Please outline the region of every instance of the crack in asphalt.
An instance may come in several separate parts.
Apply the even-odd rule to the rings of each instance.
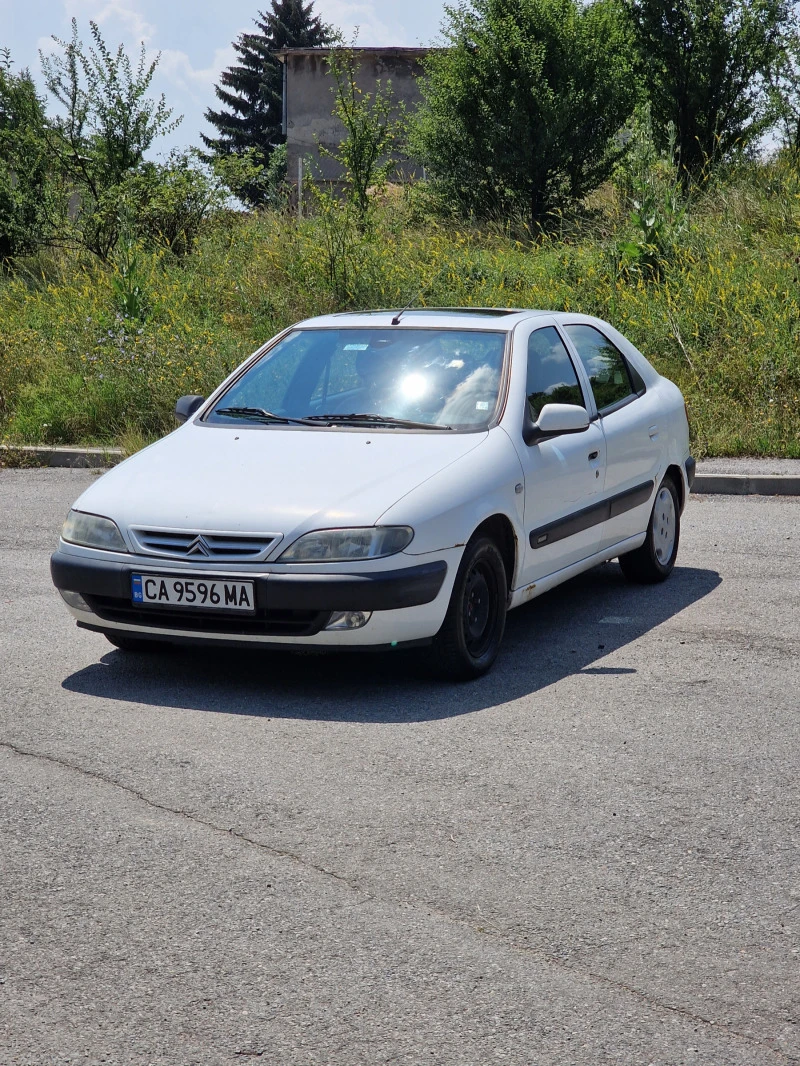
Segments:
[[[111,786],[139,800],[148,806],[161,812],[184,818],[220,834],[237,839],[266,851],[277,857],[289,859],[342,883],[355,890],[356,886],[348,879],[322,866],[315,864],[288,850],[266,844],[232,828],[225,828],[194,813],[159,803],[131,786],[126,785],[99,771],[89,769],[53,755],[24,749],[11,742],[0,740],[0,748],[4,748],[22,757],[27,757],[51,763]]]
[[[455,916],[433,904],[404,901],[411,906],[423,906],[429,914],[434,914],[450,923],[468,928],[479,935],[489,937],[505,947],[521,954],[532,955],[565,973],[587,979],[618,992],[626,993],[651,1008],[679,1016],[769,1053],[786,1063],[800,1064],[800,1058],[690,1010],[665,1003],[630,985],[589,969],[574,966],[547,952],[521,943],[485,925]],[[186,819],[215,833],[255,847],[275,857],[285,859],[330,878],[368,899],[380,902],[381,897],[370,894],[357,882],[291,851],[267,844],[231,827],[227,829],[194,813],[163,804],[99,771],[86,768],[54,755],[25,749],[12,742],[0,740],[0,747],[18,756],[52,764],[110,786],[163,813]],[[236,1052],[249,1057],[252,1051]],[[404,902],[393,899],[395,904]]]

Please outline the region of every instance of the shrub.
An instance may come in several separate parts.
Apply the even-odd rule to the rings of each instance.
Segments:
[[[426,165],[444,197],[466,214],[484,218],[521,218],[534,228],[546,221],[550,213],[572,207],[608,177],[624,148],[615,137],[633,110],[637,93],[629,28],[613,0],[598,0],[585,6],[573,0],[477,0],[447,9],[444,33],[450,48],[431,54],[423,90],[425,101],[411,136],[411,154]]]
[[[616,247],[631,230],[623,210],[621,228],[614,230],[618,202],[625,203],[625,190],[607,194],[608,216],[599,230],[609,236],[517,242],[499,234],[416,219],[410,224],[403,197],[375,203],[370,233],[350,225],[346,273],[331,273],[336,257],[325,245],[324,218],[295,219],[281,212],[223,213],[202,226],[193,252],[182,260],[163,252],[136,247],[136,272],[146,305],[143,319],[121,315],[112,272],[93,259],[65,252],[44,278],[30,275],[0,279],[0,426],[8,441],[110,443],[121,438],[144,440],[172,429],[174,399],[187,392],[205,395],[258,344],[295,320],[344,308],[402,307],[407,304],[539,307],[593,313],[610,321],[635,342],[658,369],[677,382],[688,399],[696,454],[800,455],[800,177],[784,160],[744,167],[726,181],[710,183],[692,203],[691,215],[654,281],[642,271],[620,271]]]

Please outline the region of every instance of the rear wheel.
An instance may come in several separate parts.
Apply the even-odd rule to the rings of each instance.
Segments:
[[[490,538],[481,536],[474,539],[467,546],[457,574],[445,619],[431,649],[431,665],[437,675],[448,680],[469,680],[485,674],[494,663],[504,634],[507,602],[507,581],[504,563],[498,548]]]
[[[680,517],[677,490],[671,477],[665,477],[657,492],[644,544],[639,548],[618,558],[625,578],[634,583],[656,583],[666,580],[674,568],[679,544],[680,530]]]

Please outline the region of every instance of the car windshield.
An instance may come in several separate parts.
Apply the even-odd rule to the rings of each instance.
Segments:
[[[205,419],[210,423],[296,424],[316,426],[328,424],[362,424],[377,428],[484,429],[494,415],[498,400],[506,337],[504,331],[393,328],[306,329],[292,332],[229,387]]]

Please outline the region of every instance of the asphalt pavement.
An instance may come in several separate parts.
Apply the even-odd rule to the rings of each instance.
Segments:
[[[493,674],[467,686],[429,682],[412,655],[319,657],[215,652],[130,655],[114,650],[102,637],[77,630],[49,581],[48,559],[68,506],[95,475],[85,470],[0,470],[0,1062],[3,1066],[305,1064],[347,1066],[602,1066],[759,1066],[800,1062],[800,811],[797,774],[800,733],[800,500],[795,497],[695,496],[686,509],[678,568],[663,587],[630,588],[616,564],[605,565],[509,615],[506,643]]]

